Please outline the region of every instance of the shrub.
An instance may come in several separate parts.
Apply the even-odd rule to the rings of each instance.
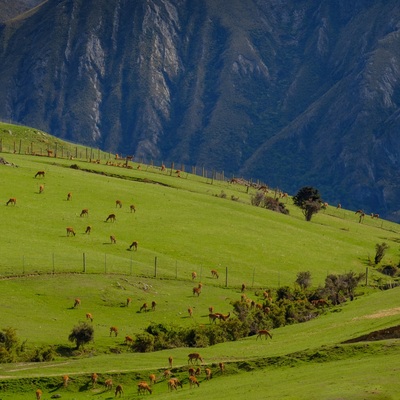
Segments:
[[[142,334],[140,334],[136,337],[134,342],[133,347],[136,351],[144,353],[145,352],[150,352],[154,351],[155,339],[155,337],[151,334],[146,332]]]
[[[375,260],[374,258],[375,265],[379,264],[383,258],[385,254],[387,249],[389,249],[389,246],[384,242],[380,244],[378,242],[375,247],[376,251]]]
[[[94,340],[94,330],[93,326],[85,322],[83,322],[73,328],[68,338],[70,342],[75,342],[76,344],[76,349],[78,349],[88,343]]]
[[[399,268],[393,265],[385,265],[380,268],[380,272],[386,275],[393,277],[397,276],[399,273]]]
[[[0,363],[9,363],[17,361],[17,357],[19,352],[19,341],[16,332],[14,328],[9,327],[7,328],[3,328],[0,334]]]

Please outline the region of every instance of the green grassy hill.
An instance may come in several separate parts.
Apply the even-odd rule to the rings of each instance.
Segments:
[[[396,264],[398,257],[399,225],[366,216],[362,224],[352,211],[329,206],[308,222],[288,198],[284,200],[291,214],[284,215],[252,206],[250,199],[255,190],[182,172],[179,179],[174,170],[141,165],[130,161],[127,168],[112,155],[99,156],[100,164],[89,162],[91,149],[74,150],[77,146],[58,141],[56,157],[15,151],[12,144],[6,149],[6,139],[21,143],[29,128],[8,126],[0,131],[4,151],[0,154],[10,165],[0,164],[0,184],[2,188],[0,231],[1,248],[0,269],[1,328],[13,327],[28,349],[51,345],[61,348],[71,347],[68,336],[73,326],[89,312],[94,316],[95,341],[83,356],[61,358],[47,363],[0,364],[1,399],[18,399],[33,398],[36,387],[42,387],[48,399],[53,392],[72,399],[97,398],[114,398],[101,387],[91,389],[87,384],[91,372],[99,372],[102,382],[109,376],[125,386],[125,395],[135,399],[137,382],[153,372],[161,376],[170,354],[175,357],[174,373],[184,381],[184,389],[170,395],[163,380],[154,386],[153,396],[185,398],[213,398],[217,390],[222,391],[218,398],[260,398],[266,393],[273,399],[362,398],[387,399],[400,393],[394,373],[381,374],[380,367],[384,365],[386,371],[396,371],[396,360],[400,349],[396,339],[360,344],[340,344],[347,340],[398,324],[397,289],[381,291],[376,286],[390,280],[368,263],[375,256],[375,244],[385,242],[390,246],[383,262]],[[368,267],[368,286],[361,286],[355,301],[346,303],[309,322],[275,329],[272,340],[260,341],[253,337],[199,349],[177,348],[151,353],[132,353],[124,343],[125,334],[135,336],[151,323],[208,327],[208,306],[222,313],[232,312],[232,302],[241,298],[240,285],[246,283],[248,297],[257,300],[264,289],[274,290],[285,285],[293,287],[298,271],[311,271],[314,287],[322,285],[328,273],[340,274],[351,271],[364,273]],[[201,375],[199,388],[189,389],[187,382],[187,353],[199,350],[215,376],[209,383]],[[156,311],[139,312],[142,303],[157,301]],[[72,376],[69,388],[60,388],[60,378],[64,373]],[[194,296],[191,289],[201,281],[203,285],[201,296]],[[110,325],[118,326],[121,335],[116,338],[109,335]],[[34,134],[27,139],[34,148],[40,148]],[[116,214],[116,222],[104,222],[110,213]],[[139,243],[137,252],[128,249],[133,240]],[[220,275],[218,280],[211,276],[210,269],[217,269]],[[82,306],[73,309],[75,297],[81,298]],[[226,363],[226,371],[221,375],[217,363]],[[68,237],[65,230],[71,226],[77,235]],[[17,199],[16,205],[5,205],[11,196]],[[83,208],[90,210],[88,217],[79,217]],[[38,170],[46,171],[44,177],[34,177]],[[93,228],[90,235],[84,233],[88,224]],[[132,304],[126,308],[126,297],[132,298]],[[111,244],[110,235],[116,236],[116,244]],[[116,208],[116,199],[122,202],[122,208]],[[193,308],[193,318],[188,315],[188,307]],[[197,278],[192,281],[192,271],[197,272]],[[39,185],[44,185],[44,191],[39,193]],[[135,214],[128,207],[135,204]]]

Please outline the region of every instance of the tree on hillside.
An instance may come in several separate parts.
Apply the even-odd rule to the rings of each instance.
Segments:
[[[332,274],[328,275],[325,281],[325,285],[324,290],[326,295],[333,304],[337,305],[343,302],[348,298],[351,300],[354,300],[355,290],[361,280],[365,277],[364,273],[357,274],[351,271],[342,275],[336,275]]]
[[[297,275],[296,282],[301,288],[303,291],[311,286],[311,275],[310,271],[302,271],[304,272],[299,272]]]
[[[293,197],[293,201],[295,205],[301,209],[305,217],[306,221],[311,221],[312,216],[320,211],[322,202],[320,194],[318,190],[309,186],[307,186],[300,189],[297,194]]]
[[[76,348],[78,349],[82,346],[88,343],[94,339],[94,331],[93,326],[85,322],[75,326],[74,327],[68,338],[70,342],[75,342],[76,344]]]
[[[376,254],[374,259],[375,265],[379,264],[383,258],[385,254],[387,249],[389,249],[389,246],[384,242],[380,244],[378,242],[375,247],[376,251]]]

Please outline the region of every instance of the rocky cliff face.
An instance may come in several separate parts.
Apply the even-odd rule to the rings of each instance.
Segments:
[[[166,160],[224,170],[226,174],[245,175],[294,194],[303,185],[317,186],[326,201],[383,215],[394,220],[400,220],[398,164],[400,152],[399,128],[400,76],[400,7],[395,0],[380,1],[242,0],[203,0],[199,1],[179,0],[48,0],[24,16],[5,23],[0,28],[0,88],[0,117],[35,126],[63,138],[146,159]]]

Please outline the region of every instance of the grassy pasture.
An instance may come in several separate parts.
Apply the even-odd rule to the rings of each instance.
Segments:
[[[399,225],[366,217],[361,225],[353,211],[336,209],[330,206],[307,223],[299,211],[287,200],[290,215],[286,216],[250,206],[250,194],[242,186],[185,174],[179,179],[172,172],[146,167],[128,169],[89,163],[85,161],[0,153],[7,161],[17,164],[17,168],[0,165],[0,237],[1,241],[0,274],[1,327],[13,326],[29,348],[50,344],[71,346],[67,340],[70,330],[90,312],[94,315],[95,343],[89,347],[85,356],[58,360],[50,363],[0,364],[0,391],[2,400],[34,398],[35,387],[43,386],[46,400],[54,391],[69,399],[112,399],[114,394],[88,387],[88,377],[92,371],[100,372],[102,381],[110,376],[125,386],[125,398],[137,398],[136,383],[154,371],[160,376],[171,353],[176,361],[174,373],[184,379],[184,389],[174,393],[168,393],[165,381],[155,384],[153,396],[157,398],[214,398],[335,399],[394,399],[400,396],[397,380],[400,346],[396,340],[365,344],[341,345],[342,341],[398,324],[398,289],[381,292],[371,287],[385,278],[369,266],[369,287],[360,288],[366,294],[308,323],[289,326],[275,330],[273,340],[257,341],[252,337],[199,350],[214,373],[214,378],[207,383],[202,374],[200,388],[189,389],[187,382],[187,353],[195,350],[182,348],[146,354],[131,353],[123,343],[124,336],[138,334],[151,322],[181,325],[208,325],[208,306],[224,313],[231,311],[230,301],[240,298],[240,284],[246,282],[249,296],[256,299],[259,288],[293,285],[297,272],[310,270],[314,286],[322,284],[327,273],[364,272],[369,257],[374,258],[376,243],[386,242],[391,246],[384,260],[398,260]],[[157,301],[156,312],[139,313],[140,305]],[[67,373],[73,378],[68,389],[60,388],[60,376]],[[192,288],[200,281],[205,285],[199,298],[192,295]],[[120,336],[116,338],[108,336],[111,324],[119,327]],[[74,226],[76,237],[66,237],[66,226]],[[139,251],[129,251],[128,247],[133,240],[139,241]],[[217,364],[223,360],[227,367],[224,375],[219,374]],[[17,206],[4,206],[9,197],[17,197]],[[104,222],[110,212],[117,215],[116,223]],[[72,309],[75,296],[83,300],[80,308]],[[37,170],[46,170],[45,178],[33,178]],[[212,267],[220,272],[219,280],[211,278]],[[89,208],[89,217],[79,217],[82,208]],[[91,235],[83,234],[87,225],[93,226]],[[194,307],[193,319],[188,317],[187,307]],[[116,198],[124,202],[121,209],[115,207]],[[129,204],[135,204],[138,212],[130,213]],[[116,235],[117,243],[111,245],[109,235]],[[125,307],[126,297],[132,297],[131,307]],[[45,184],[45,192],[38,194],[39,184]],[[191,271],[199,273],[196,281],[191,280]],[[72,201],[67,201],[67,192],[72,192]],[[239,197],[239,201],[230,200],[231,195]],[[220,198],[221,190],[226,194],[226,199]],[[81,169],[69,168],[74,163]]]

